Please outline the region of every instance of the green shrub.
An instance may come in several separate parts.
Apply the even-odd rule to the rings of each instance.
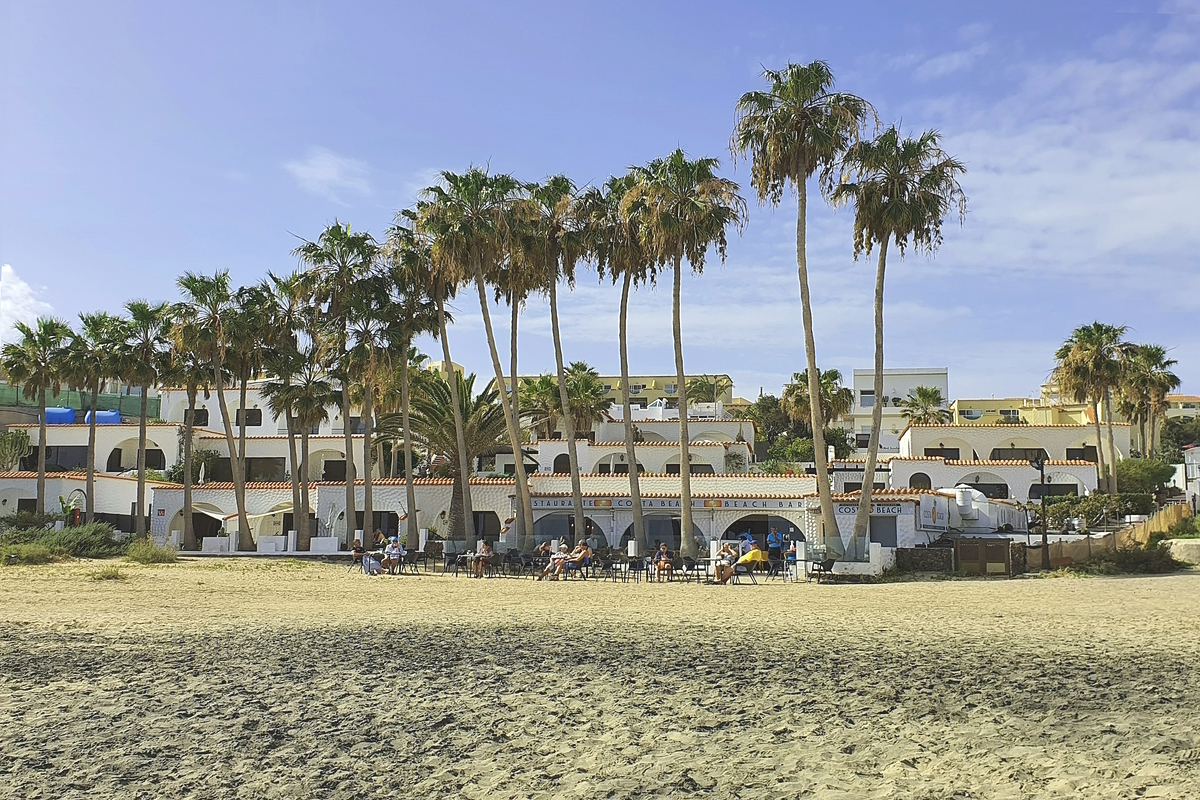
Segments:
[[[1090,528],[1102,524],[1105,519],[1114,521],[1131,514],[1148,515],[1154,513],[1154,502],[1153,495],[1142,493],[1121,493],[1114,496],[1097,492],[1085,497],[1067,495],[1063,496],[1049,496],[1045,498],[1046,512],[1051,529],[1059,529],[1067,519],[1083,518]]]
[[[1162,487],[1174,477],[1175,467],[1155,459],[1130,459],[1119,460],[1116,465],[1117,486],[1124,493],[1152,493]]]
[[[178,559],[178,554],[176,549],[168,547],[161,547],[147,539],[139,539],[129,545],[126,555],[129,560],[144,564],[154,564],[175,563]]]
[[[89,525],[69,527],[59,530],[40,528],[27,528],[10,530],[0,535],[0,545],[17,544],[40,544],[63,555],[79,558],[108,558],[124,554],[126,545],[113,539],[114,530],[111,526],[103,523],[93,523]]]
[[[62,560],[65,556],[61,552],[57,552],[41,544],[27,543],[25,544],[8,544],[0,545],[0,564],[6,565],[25,564],[42,564],[51,563]]]
[[[62,513],[51,513],[39,514],[29,511],[19,511],[11,515],[0,518],[0,531],[27,529],[42,529],[64,519]]]
[[[126,577],[120,570],[119,566],[113,565],[88,573],[88,577],[93,581],[114,580],[124,581]]]
[[[1139,574],[1161,574],[1176,571],[1183,568],[1185,564],[1173,558],[1168,549],[1155,545],[1143,548],[1137,547],[1095,552],[1090,559],[1072,565],[1067,568],[1073,572],[1096,575]]]
[[[1200,530],[1197,526],[1195,517],[1189,517],[1179,521],[1169,529],[1166,535],[1161,538],[1167,539],[1185,539],[1200,538]]]

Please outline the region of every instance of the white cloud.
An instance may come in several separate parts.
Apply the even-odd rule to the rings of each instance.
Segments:
[[[989,52],[989,46],[985,43],[980,43],[967,48],[940,55],[929,59],[920,64],[915,71],[915,76],[921,80],[928,80],[944,77],[959,72],[968,68],[981,57]]]
[[[52,305],[38,298],[39,293],[27,284],[15,271],[11,265],[5,264],[0,267],[0,330],[3,342],[12,342],[16,336],[14,325],[18,321],[33,324],[39,316],[46,316],[53,313]]]
[[[372,191],[365,162],[341,156],[325,148],[312,147],[304,159],[286,162],[282,167],[290,173],[304,191],[340,203],[345,195],[369,196]]]

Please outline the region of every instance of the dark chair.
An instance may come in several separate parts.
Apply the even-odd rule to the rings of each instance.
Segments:
[[[739,583],[742,576],[748,577],[755,586],[757,582],[754,572],[754,564],[735,564],[733,574],[729,581],[733,583]]]
[[[678,574],[686,581],[690,581],[694,577],[697,582],[701,582],[701,570],[699,564],[695,558],[687,557],[681,559],[681,564],[677,569]]]
[[[769,559],[767,567],[767,578],[769,579],[773,577],[780,578],[786,581],[787,574],[785,570],[785,562],[781,559]]]
[[[590,567],[590,560],[579,564],[573,563],[569,561],[563,565],[562,578],[565,580],[570,578],[573,572],[586,581],[588,577],[588,570]]]
[[[418,562],[423,554],[419,551],[415,550],[410,550],[405,553],[400,568],[401,575],[406,571],[410,571],[414,575],[419,574],[418,566]]]
[[[596,559],[598,571],[602,579],[617,581],[619,576],[619,572],[616,561],[611,558],[603,558],[601,559]]]
[[[630,576],[634,578],[635,582],[640,582],[644,573],[646,577],[647,581],[651,580],[651,575],[649,571],[649,566],[646,561],[640,558],[630,558],[627,563],[627,578]]]
[[[813,562],[808,577],[810,582],[815,574],[818,584],[820,584],[823,576],[828,580],[834,578],[833,568],[836,562],[836,559],[828,559],[818,562]]]
[[[352,559],[348,572],[352,572],[357,567],[360,572],[365,572],[365,568],[362,555],[351,553]]]

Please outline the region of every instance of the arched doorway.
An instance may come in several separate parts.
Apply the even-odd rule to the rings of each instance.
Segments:
[[[137,469],[139,441],[136,437],[124,440],[110,451],[107,461],[105,471],[111,473],[118,473]],[[166,470],[165,454],[158,444],[148,438],[146,444],[146,469]]]
[[[651,549],[657,549],[660,543],[665,542],[672,551],[679,551],[681,544],[681,517],[676,514],[660,514],[645,514],[644,519],[646,531],[647,547]],[[620,541],[620,545],[623,549],[634,536],[632,523],[625,530]],[[693,522],[692,528],[693,536],[698,537],[702,545],[707,539],[702,530]]]
[[[909,488],[914,489],[922,489],[927,490],[932,489],[932,484],[930,476],[922,472],[914,472],[909,479]]]
[[[533,527],[535,540],[537,544],[554,540],[572,543],[576,541],[574,513],[564,511],[545,515],[536,520]],[[585,536],[595,536],[600,547],[609,547],[607,536],[602,527],[590,517],[585,516]]]
[[[479,540],[495,543],[499,540],[501,533],[501,521],[497,513],[492,511],[474,511],[475,529]]]
[[[984,472],[969,473],[958,480],[955,485],[967,485],[975,489],[991,499],[1008,499],[1010,495],[1010,488],[1005,480],[996,474]]]
[[[749,533],[757,541],[764,550],[767,548],[766,539],[772,528],[789,539],[798,539],[802,532],[800,524],[784,517],[765,514],[752,514],[741,517],[728,526],[722,534],[722,539],[738,539],[743,533]]]
[[[553,464],[553,472],[556,474],[570,473],[570,467],[569,454],[563,453],[555,457]]]

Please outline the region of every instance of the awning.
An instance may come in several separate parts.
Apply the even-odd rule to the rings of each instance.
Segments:
[[[288,505],[287,507],[268,512],[256,514],[247,514],[247,521],[293,512],[292,506]],[[238,514],[235,513],[216,518],[225,521],[238,518]]]

